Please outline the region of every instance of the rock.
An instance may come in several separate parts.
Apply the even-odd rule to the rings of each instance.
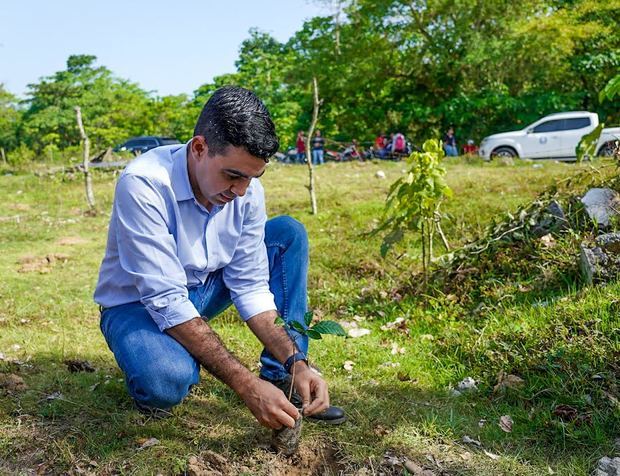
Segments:
[[[511,157],[501,157],[499,160],[499,164],[500,164],[503,166],[514,166],[514,159]]]
[[[605,227],[609,226],[613,218],[618,216],[617,210],[620,209],[620,198],[614,190],[607,188],[592,188],[580,199],[583,204],[589,217],[599,225]]]
[[[348,334],[349,337],[354,338],[358,338],[370,334],[371,330],[364,328],[351,328],[353,329],[349,329]]]
[[[379,179],[385,179],[386,177],[385,173],[381,170],[379,170],[375,173],[375,177]]]
[[[546,208],[542,215],[542,217],[538,223],[533,227],[532,232],[535,236],[540,238],[549,234],[565,228],[568,226],[568,221],[562,207],[559,202],[552,200]]]
[[[620,277],[620,254],[611,252],[607,253],[599,246],[591,247],[583,243],[580,246],[580,267],[582,275],[586,283],[591,284],[611,281]]]
[[[477,390],[477,385],[476,381],[472,378],[471,377],[467,377],[461,381],[456,387],[456,390],[462,393],[463,392],[473,391]]]
[[[608,233],[601,235],[596,238],[596,243],[604,252],[609,253],[613,253],[620,254],[620,233],[616,232],[612,233]]]
[[[607,258],[600,248],[589,248],[582,243],[580,246],[580,269],[584,279],[587,284],[593,284],[599,277],[607,260]]]
[[[593,472],[594,476],[620,476],[620,457],[610,458],[605,456],[600,459],[597,464],[597,467],[594,473]]]

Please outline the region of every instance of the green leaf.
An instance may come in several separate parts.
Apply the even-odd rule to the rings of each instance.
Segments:
[[[306,330],[306,335],[309,337],[313,339],[318,340],[322,339],[321,333],[311,328]]]
[[[602,91],[600,91],[599,96],[599,102],[602,102],[606,100],[612,100],[615,96],[620,95],[620,73],[613,78],[609,81]]]
[[[293,329],[302,334],[305,334],[306,330],[302,324],[296,321],[291,321],[289,324]]]
[[[279,316],[274,320],[274,324],[280,326],[285,326],[286,324],[286,322]]]
[[[329,334],[339,336],[346,336],[347,334],[340,324],[334,321],[328,320],[324,320],[326,321],[321,321],[313,326],[311,329],[312,330],[321,334]]]
[[[578,162],[580,162],[587,156],[594,157],[596,153],[596,147],[602,131],[604,124],[600,123],[594,130],[589,133],[584,135],[579,142],[575,150]]]
[[[311,323],[313,318],[313,312],[311,311],[307,311],[304,316],[304,318],[306,326],[310,326]]]

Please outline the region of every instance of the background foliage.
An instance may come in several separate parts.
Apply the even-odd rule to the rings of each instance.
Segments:
[[[600,113],[601,121],[611,126],[619,122],[619,100],[601,102],[597,94],[620,69],[620,38],[616,32],[620,16],[620,0],[496,0],[481,2],[477,0],[338,0],[334,14],[311,19],[284,44],[266,33],[252,29],[240,49],[235,73],[215,77],[212,82],[198,86],[192,95],[158,96],[98,65],[94,56],[77,54],[68,58],[66,68],[29,86],[25,99],[20,100],[0,86],[0,146],[9,153],[9,160],[49,159],[80,144],[72,108],[77,104],[82,108],[86,129],[97,151],[139,134],[172,135],[187,141],[200,108],[217,87],[232,83],[255,90],[272,111],[284,147],[293,144],[296,130],[308,128],[312,106],[310,77],[317,76],[323,101],[321,123],[324,135],[339,140],[371,141],[379,132],[401,131],[418,143],[454,124],[461,143],[469,137],[478,141],[486,134],[522,127],[545,114],[566,110],[588,110]]]

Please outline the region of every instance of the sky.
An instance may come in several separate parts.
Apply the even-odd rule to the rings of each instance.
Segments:
[[[329,13],[319,2],[308,0],[229,0],[225,1],[203,0],[149,0],[0,0],[0,81],[10,93],[23,97],[28,85],[65,68],[68,56],[72,54],[87,54],[97,56],[97,64],[108,67],[116,76],[136,82],[144,89],[160,95],[191,93],[201,85],[211,81],[214,76],[235,71],[234,65],[242,41],[247,38],[249,29],[255,27],[272,34],[279,41],[286,41],[301,28],[305,20]]]

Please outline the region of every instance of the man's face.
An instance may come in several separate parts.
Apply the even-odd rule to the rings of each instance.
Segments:
[[[242,147],[228,146],[222,154],[209,155],[208,146],[202,137],[196,137],[190,145],[194,165],[188,168],[191,185],[197,200],[209,210],[214,205],[224,205],[239,196],[244,196],[252,178],[258,178],[264,173],[266,166],[265,161],[250,154]]]

